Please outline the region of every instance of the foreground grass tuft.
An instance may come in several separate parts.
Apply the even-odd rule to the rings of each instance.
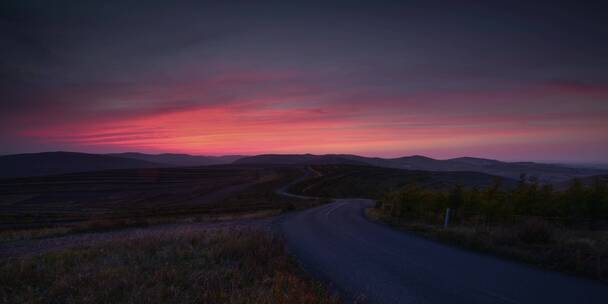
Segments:
[[[54,252],[31,257],[9,259],[0,262],[0,302],[5,303],[339,303],[337,299],[329,295],[323,286],[305,277],[287,254],[282,242],[268,233],[259,231],[218,229],[205,232],[191,232],[159,237],[151,237],[128,241],[118,240],[95,246]]]

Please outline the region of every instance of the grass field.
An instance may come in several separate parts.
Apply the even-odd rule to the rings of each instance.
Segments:
[[[319,201],[303,200],[276,195],[275,189],[302,175],[304,168],[285,166],[237,166],[226,165],[192,168],[117,170],[69,174],[56,176],[0,180],[0,241],[4,241],[61,235],[75,232],[94,231],[137,226],[143,226],[180,221],[204,221],[222,218],[235,218],[267,215],[316,205]]]
[[[56,176],[0,180],[0,247],[24,243],[12,241],[24,240],[34,247],[42,241],[55,242],[59,239],[33,240],[85,232],[98,232],[135,226],[140,227],[171,223],[180,224],[145,228],[146,234],[127,234],[128,230],[97,234],[82,234],[108,237],[90,238],[94,241],[46,250],[10,255],[0,260],[0,303],[320,303],[340,303],[339,299],[330,295],[323,285],[310,279],[286,252],[283,242],[267,230],[267,226],[228,225],[223,228],[198,228],[168,229],[168,227],[188,227],[193,222],[236,220],[237,224],[248,218],[265,217],[287,211],[310,207],[322,203],[318,200],[305,200],[277,195],[275,190],[304,174],[303,167],[277,166],[234,166],[227,165],[191,168],[117,170],[60,175]],[[65,236],[75,238],[81,235]]]
[[[323,286],[307,277],[286,253],[283,242],[267,232],[251,230],[222,229],[203,232],[186,232],[169,235],[149,237],[136,240],[115,240],[89,247],[71,249],[28,257],[0,260],[0,302],[5,303],[269,303],[339,303],[338,299],[331,296]]]
[[[346,198],[352,197],[376,199],[388,191],[401,188],[406,185],[415,184],[435,189],[448,189],[459,183],[465,186],[476,186],[483,187],[491,185],[496,177],[488,174],[473,172],[436,172],[412,170],[406,170],[368,166],[348,165],[314,165],[310,167],[319,174],[293,186],[290,190],[295,193],[306,195],[321,197]],[[514,181],[503,179],[503,186],[508,187],[514,186]]]

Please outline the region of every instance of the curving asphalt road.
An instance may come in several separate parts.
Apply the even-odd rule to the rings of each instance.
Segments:
[[[542,270],[529,266],[448,246],[369,221],[363,215],[364,209],[372,205],[373,201],[360,199],[339,199],[333,203],[282,217],[277,225],[284,235],[291,252],[296,255],[306,269],[331,284],[351,301],[357,297],[367,303],[603,303],[608,303],[608,286],[598,282]]]

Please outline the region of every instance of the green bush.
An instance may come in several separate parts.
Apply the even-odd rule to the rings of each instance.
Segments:
[[[521,224],[522,219],[533,217],[548,222],[554,221],[562,225],[576,225],[595,230],[608,220],[608,187],[605,181],[596,179],[589,185],[584,185],[581,181],[575,180],[567,189],[560,191],[555,190],[551,185],[541,185],[534,179],[529,179],[522,175],[517,187],[511,190],[502,190],[500,180],[496,180],[494,184],[484,189],[472,188],[457,186],[451,191],[434,190],[410,184],[397,190],[386,192],[379,200],[377,206],[388,215],[396,217],[420,219],[430,222],[439,222],[448,207],[453,211],[452,221],[463,222],[498,224]]]

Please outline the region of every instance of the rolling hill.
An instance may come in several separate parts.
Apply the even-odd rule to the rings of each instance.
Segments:
[[[304,165],[327,164],[337,164],[368,165],[382,167],[413,170],[438,171],[468,171],[485,173],[517,180],[522,172],[529,176],[533,176],[545,183],[558,183],[567,181],[575,178],[579,178],[606,173],[606,170],[587,168],[577,168],[560,165],[529,162],[505,162],[496,160],[470,157],[464,157],[442,160],[417,155],[395,158],[383,158],[367,157],[345,154],[314,155],[310,154],[275,155],[270,154],[240,158],[234,163],[249,164],[299,164]]]
[[[80,172],[57,175],[0,179],[0,230],[9,227],[24,227],[87,221],[126,219],[144,219],[148,217],[163,217],[205,215],[226,213],[257,212],[263,210],[280,210],[290,203],[298,200],[277,195],[273,190],[302,175],[301,168],[290,166],[243,166],[220,165],[214,166],[126,169]],[[306,203],[295,207],[310,206]]]
[[[291,191],[298,194],[323,197],[336,197],[345,198],[354,197],[377,198],[387,191],[397,189],[410,184],[414,184],[428,188],[440,190],[450,190],[456,185],[484,188],[494,184],[497,180],[501,180],[501,186],[506,189],[515,187],[517,181],[507,178],[500,178],[494,175],[476,172],[445,172],[397,169],[365,165],[363,166],[339,164],[332,165],[324,164],[310,166],[316,172],[316,176],[307,179],[291,187]]]
[[[345,164],[364,165],[369,164],[365,157],[361,157],[353,155],[324,155],[302,154],[262,154],[260,155],[252,156],[240,158],[233,163],[238,164],[269,164],[292,165],[301,165],[324,164]]]
[[[0,178],[8,178],[51,175],[80,172],[116,169],[157,168],[168,167],[192,167],[214,165],[229,164],[242,157],[237,155],[219,156],[197,156],[185,154],[149,154],[133,152],[108,154],[95,154],[59,151],[55,152],[29,153],[0,156]]]
[[[124,153],[120,153],[108,154],[106,155],[118,157],[141,160],[173,166],[199,166],[212,165],[229,164],[243,157],[238,155],[216,156],[201,156],[185,154],[173,154],[169,153],[159,154],[149,154],[134,152],[128,152]]]
[[[324,155],[302,154],[267,154],[245,157],[236,155],[222,156],[199,156],[184,154],[148,154],[133,152],[109,154],[93,154],[70,152],[46,152],[42,153],[21,154],[0,156],[0,178],[48,175],[77,172],[113,169],[175,167],[189,167],[226,164],[261,165],[312,165],[335,164],[371,166],[400,169],[431,171],[460,171],[477,172],[500,176],[516,180],[522,173],[536,177],[543,183],[563,183],[575,178],[583,178],[595,175],[608,174],[608,170],[589,168],[577,168],[560,165],[529,162],[506,162],[489,159],[466,157],[440,160],[418,155],[395,158],[385,158],[369,157],[347,154],[328,154]]]
[[[168,165],[142,160],[103,155],[71,152],[45,152],[41,153],[34,153],[0,156],[0,178],[7,178],[50,175],[78,172],[107,170],[112,169],[156,168],[161,167],[165,167]]]

